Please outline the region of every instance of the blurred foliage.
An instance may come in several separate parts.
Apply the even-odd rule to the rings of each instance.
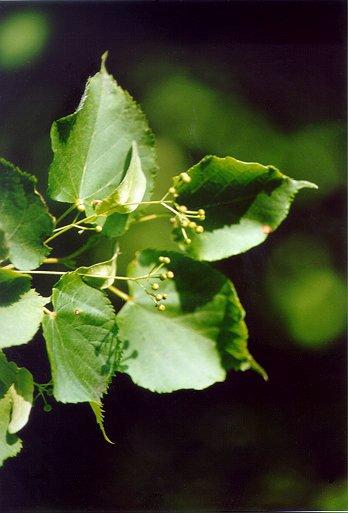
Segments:
[[[332,268],[329,250],[324,241],[300,233],[296,233],[286,238],[279,246],[274,249],[271,255],[266,277],[268,297],[272,304],[277,319],[284,324],[291,338],[297,343],[305,347],[315,349],[333,343],[344,331],[346,324],[346,295],[345,280]]]
[[[342,480],[329,485],[324,486],[323,489],[315,501],[314,506],[320,510],[325,511],[348,511],[348,489],[347,480]]]
[[[0,21],[0,69],[9,71],[16,70],[25,66],[31,65],[33,60],[37,59],[46,47],[48,40],[50,31],[48,18],[42,13],[35,10],[24,10],[13,13]]]

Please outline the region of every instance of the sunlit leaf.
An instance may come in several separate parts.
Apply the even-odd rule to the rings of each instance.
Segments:
[[[54,199],[64,202],[85,204],[87,212],[92,213],[92,200],[102,200],[110,196],[121,183],[128,167],[128,156],[134,140],[137,145],[141,166],[147,182],[144,200],[150,197],[153,187],[153,180],[156,169],[154,149],[154,138],[140,109],[129,95],[119,87],[113,78],[106,70],[104,54],[101,70],[88,81],[79,106],[74,113],[55,122],[52,127],[51,136],[54,159],[49,170],[49,195]]]
[[[104,426],[104,412],[102,404],[94,402],[90,402],[90,405],[94,414],[95,414],[96,421],[101,431],[104,438],[108,443],[113,444],[115,444],[109,438],[106,433]]]
[[[8,432],[12,434],[17,432],[27,424],[32,406],[34,389],[33,378],[30,372],[24,368],[19,368],[14,383],[10,386],[9,392],[12,402],[12,407],[11,420],[8,427]]]
[[[54,387],[54,396],[58,401],[74,403],[81,402],[100,402],[102,396],[106,391],[112,376],[117,368],[120,355],[120,346],[117,334],[118,330],[112,305],[103,292],[86,284],[78,273],[68,273],[60,279],[53,289],[52,302],[54,310],[51,315],[45,315],[43,322],[43,328],[52,372]]]
[[[150,299],[136,283],[129,282],[132,299],[122,308],[117,317],[120,328],[120,338],[129,342],[125,355],[124,362],[127,367],[126,371],[136,384],[157,392],[169,392],[184,388],[202,389],[226,378],[226,368],[241,370],[253,368],[265,375],[264,371],[254,361],[247,348],[247,331],[244,321],[244,311],[240,303],[232,283],[222,274],[214,270],[207,264],[197,262],[177,253],[166,253],[171,259],[170,269],[174,269],[175,279],[162,282],[158,292],[168,294],[168,298],[165,302],[166,310],[161,312],[156,309]],[[129,276],[140,276],[146,274],[158,260],[160,252],[147,249],[130,267]]]
[[[264,241],[270,233],[276,229],[287,216],[292,201],[297,192],[303,188],[317,188],[314,184],[304,181],[296,181],[289,178],[272,166],[265,166],[255,163],[244,163],[231,157],[221,158],[213,156],[207,156],[187,172],[192,181],[186,182],[177,178],[175,183],[178,194],[177,202],[188,206],[192,209],[204,209],[206,213],[206,219],[203,224],[205,232],[197,235],[194,230],[188,234],[193,243],[185,246],[183,236],[180,228],[175,231],[175,236],[183,250],[186,250],[189,255],[200,260],[214,261],[244,252]]]

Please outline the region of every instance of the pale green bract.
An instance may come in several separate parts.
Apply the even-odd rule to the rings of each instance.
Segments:
[[[129,282],[132,299],[122,308],[117,317],[120,328],[120,337],[130,345],[125,352],[124,363],[127,367],[126,371],[136,384],[157,392],[170,392],[180,389],[202,389],[226,378],[226,369],[245,370],[252,368],[266,377],[265,373],[252,357],[247,348],[248,333],[244,320],[244,312],[232,283],[220,273],[214,270],[207,264],[197,262],[177,253],[166,253],[171,260],[170,269],[174,270],[176,280],[163,282],[160,287],[160,292],[168,294],[165,312],[158,312],[146,295],[136,284]],[[130,265],[129,276],[144,275],[158,261],[159,251],[146,250]]]
[[[81,267],[76,270],[77,273],[80,274],[84,282],[93,287],[102,289],[106,289],[112,285],[114,281],[114,276],[116,275],[117,263],[117,258],[119,254],[119,248],[117,243],[116,247],[113,255],[111,259],[107,261],[95,264],[89,267]]]
[[[214,261],[242,253],[265,241],[269,234],[275,230],[287,216],[292,202],[297,192],[304,188],[318,188],[315,184],[305,181],[296,181],[284,175],[278,170],[272,166],[265,166],[255,163],[245,163],[231,157],[219,158],[215,156],[207,156],[186,172],[192,180],[187,184],[178,177],[173,180],[179,195],[177,202],[181,204],[189,205],[191,209],[205,208],[206,218],[203,224],[204,228],[204,233],[198,235],[193,232],[190,236],[192,243],[188,245],[183,244],[183,239],[180,229],[174,230],[174,236],[179,242],[181,249],[186,251],[190,256],[199,260]]]
[[[8,432],[12,434],[17,432],[27,424],[32,406],[34,387],[33,378],[30,372],[24,368],[20,368],[17,372],[14,382],[9,389],[9,394],[12,401],[12,407],[11,420],[8,427]]]
[[[51,315],[47,314],[43,320],[43,331],[46,342],[51,367],[54,386],[53,390],[56,400],[67,403],[90,402],[99,403],[103,395],[107,390],[110,380],[118,366],[121,348],[118,337],[118,330],[114,310],[111,303],[103,292],[86,284],[77,271],[64,275],[53,288],[52,301],[54,310]]]
[[[113,193],[105,199],[95,205],[95,212],[100,215],[108,216],[116,212],[123,214],[127,214],[136,210],[143,198],[146,190],[146,178],[142,170],[141,159],[140,161],[136,142],[133,140],[132,147],[132,153],[130,162],[125,175],[122,181]]]

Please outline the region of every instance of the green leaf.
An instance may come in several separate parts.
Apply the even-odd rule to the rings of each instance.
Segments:
[[[12,270],[0,268],[0,306],[4,305],[8,305],[17,301],[23,293],[27,292],[30,289],[31,279],[30,275],[21,274]]]
[[[12,407],[11,420],[8,426],[8,432],[11,434],[16,433],[27,424],[32,406],[34,387],[33,378],[30,372],[24,368],[19,368],[16,375],[14,383],[10,386],[9,392],[12,402]]]
[[[206,212],[206,219],[203,224],[205,232],[201,234],[189,231],[188,236],[192,241],[191,245],[185,246],[180,228],[175,230],[175,236],[179,243],[181,249],[186,250],[189,255],[200,260],[214,261],[242,253],[263,242],[267,238],[268,234],[274,231],[288,215],[289,209],[295,195],[301,188],[317,188],[315,184],[305,181],[296,181],[284,175],[278,170],[271,166],[265,166],[255,163],[244,163],[231,157],[221,158],[213,156],[207,156],[187,172],[191,180],[181,180],[179,175],[174,181],[179,196],[177,202],[188,206],[190,210],[203,208]]]
[[[115,444],[109,438],[106,433],[104,426],[104,412],[103,405],[100,403],[90,402],[90,405],[94,414],[95,414],[97,424],[99,425],[101,431],[104,438],[108,443],[113,444]]]
[[[6,357],[4,353],[0,350],[0,399],[2,399],[10,387],[14,382],[17,370],[17,365],[13,362],[8,362]]]
[[[22,172],[4,159],[0,159],[0,253],[2,259],[9,258],[18,269],[33,269],[39,266],[50,251],[44,242],[52,233],[53,227],[53,219],[50,215],[41,197],[35,189],[36,180],[33,176]]]
[[[147,182],[144,200],[148,200],[152,192],[154,177],[157,167],[155,163],[154,137],[142,112],[127,92],[121,89],[106,69],[104,62],[107,55],[103,55],[101,70],[88,81],[79,106],[74,113],[55,122],[52,127],[51,138],[54,157],[49,173],[49,195],[57,201],[81,204],[85,204],[87,213],[94,213],[91,206],[92,200],[103,200],[113,193],[123,180],[128,164],[129,154],[133,141],[136,142],[143,171]]]
[[[169,392],[180,389],[202,389],[225,379],[227,369],[244,370],[251,368],[265,374],[252,358],[247,348],[247,329],[244,322],[244,312],[232,283],[222,274],[212,269],[208,264],[197,262],[177,253],[166,253],[171,259],[170,269],[174,269],[175,279],[160,282],[160,288],[156,293],[167,294],[169,298],[165,301],[166,309],[163,313],[156,309],[150,299],[136,283],[129,281],[130,292],[133,300],[124,305],[117,317],[120,328],[120,338],[128,343],[123,362],[127,367],[126,371],[136,384],[157,392]],[[144,276],[157,263],[160,252],[152,250],[146,250],[129,267],[129,276]]]
[[[9,303],[0,302],[0,323],[1,327],[0,336],[0,348],[15,346],[29,342],[33,338],[39,327],[43,317],[43,308],[49,299],[41,297],[35,290],[31,289],[18,297],[12,296],[12,299],[17,299],[16,302]],[[20,275],[23,280],[20,285],[27,287],[26,279],[26,275]],[[11,277],[15,287],[17,287],[18,278]],[[10,286],[10,280],[6,283]],[[19,292],[20,288],[16,290]]]
[[[109,287],[113,284],[116,273],[117,263],[117,258],[119,254],[119,248],[117,244],[113,257],[107,261],[95,264],[89,267],[81,267],[76,270],[77,274],[81,275],[82,278],[85,283],[96,288],[105,289]]]
[[[118,331],[113,308],[105,293],[86,284],[76,271],[62,277],[53,289],[52,300],[54,311],[51,315],[45,315],[43,322],[43,330],[51,366],[54,385],[54,396],[58,401],[71,403],[84,402],[94,402],[99,403],[102,396],[106,391],[111,378],[118,366],[121,349],[117,335]]]
[[[16,456],[20,451],[22,447],[22,441],[14,434],[10,434],[8,431],[8,427],[10,423],[11,419],[12,403],[12,398],[9,392],[0,400],[0,466],[7,458]]]
[[[113,193],[99,203],[96,204],[95,210],[96,214],[108,216],[116,212],[123,214],[130,213],[137,209],[144,196],[146,189],[146,178],[142,170],[142,167],[138,152],[136,141],[133,141],[132,146],[132,153],[130,163],[125,175],[122,181]]]
[[[26,368],[18,368],[14,362],[8,362],[5,355],[0,350],[0,465],[8,458],[16,455],[20,450],[22,446],[21,440],[14,434],[25,426],[28,420],[33,399],[33,379],[31,374]]]

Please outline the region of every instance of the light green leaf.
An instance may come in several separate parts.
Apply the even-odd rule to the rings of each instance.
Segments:
[[[22,294],[26,292],[30,289],[31,279],[30,275],[22,274],[9,269],[4,269],[0,268],[0,305],[8,305],[18,300]]]
[[[102,200],[110,196],[121,183],[128,165],[129,154],[133,141],[136,142],[143,172],[147,182],[144,200],[148,200],[153,190],[154,175],[156,170],[153,135],[142,112],[130,96],[115,81],[107,71],[104,62],[107,55],[103,55],[101,70],[88,81],[79,106],[74,113],[55,122],[52,127],[51,138],[54,157],[49,173],[49,194],[52,198],[62,202],[85,204],[87,213],[94,213],[91,206],[92,200]]]
[[[14,434],[10,434],[8,431],[8,427],[10,423],[11,419],[12,403],[12,398],[9,392],[0,400],[0,466],[7,458],[16,456],[20,451],[22,447],[22,441]]]
[[[290,206],[297,192],[303,188],[316,188],[316,185],[306,181],[297,181],[291,179],[272,166],[265,166],[255,163],[247,163],[239,161],[231,157],[221,158],[213,156],[207,156],[187,172],[192,181],[185,181],[177,177],[174,182],[179,195],[176,202],[189,206],[190,210],[204,209],[206,213],[206,220],[202,223],[205,231],[201,235],[189,230],[188,237],[193,241],[189,246],[183,245],[183,236],[180,229],[176,229],[175,236],[180,245],[181,249],[186,250],[189,255],[200,260],[214,261],[242,253],[263,242],[267,238],[268,234],[274,231],[288,215]]]
[[[156,309],[150,299],[136,283],[129,282],[130,292],[133,300],[124,305],[117,317],[120,328],[120,338],[128,343],[123,363],[128,367],[126,371],[136,384],[157,392],[169,392],[180,389],[202,389],[225,379],[227,367],[237,370],[255,369],[265,375],[264,371],[254,361],[247,348],[247,330],[244,320],[244,312],[232,283],[222,274],[214,270],[207,264],[197,262],[177,253],[166,253],[171,259],[170,269],[174,269],[175,279],[160,282],[160,289],[155,293],[167,293],[168,299],[164,302],[166,309],[163,313]],[[146,249],[129,268],[129,276],[138,276],[146,274],[158,261],[161,252]]]
[[[142,167],[138,152],[136,141],[133,141],[132,146],[132,153],[130,163],[125,175],[122,181],[113,193],[99,203],[96,204],[95,210],[96,214],[108,216],[116,212],[123,214],[130,213],[137,209],[144,196],[146,189],[146,178],[142,170]]]
[[[113,444],[115,444],[109,438],[106,433],[104,426],[104,412],[103,405],[100,403],[90,402],[90,405],[94,414],[95,414],[97,424],[99,425],[101,431],[104,438],[108,443]]]
[[[21,429],[27,422],[29,415],[33,398],[33,379],[31,374],[26,368],[18,368],[14,362],[8,362],[4,353],[0,351],[0,465],[8,458],[14,456],[21,450],[22,442],[14,433]]]
[[[43,317],[43,307],[49,300],[40,296],[35,290],[31,289],[20,296],[15,303],[9,304],[0,303],[0,323],[1,327],[0,334],[0,348],[15,346],[29,342],[33,338],[39,327]],[[26,275],[20,275],[23,277]]]
[[[76,270],[77,274],[81,275],[82,278],[85,283],[96,288],[105,289],[109,287],[113,284],[116,273],[117,263],[117,258],[119,254],[119,248],[117,244],[113,257],[109,260],[104,262],[98,263],[89,267],[81,267]]]
[[[118,366],[121,347],[117,336],[118,330],[112,305],[104,293],[86,284],[76,271],[62,277],[53,289],[52,300],[54,311],[51,315],[45,315],[43,322],[43,329],[53,376],[54,388],[54,396],[58,401],[74,403],[83,402],[95,402],[99,403],[102,396],[106,391],[111,378]]]
[[[9,392],[12,402],[12,407],[11,420],[8,427],[8,432],[12,434],[17,432],[25,426],[28,421],[33,401],[33,395],[34,389],[33,378],[30,372],[24,368],[19,368],[14,383],[10,386]]]
[[[35,189],[36,181],[34,177],[21,171],[6,160],[0,158],[0,253],[2,259],[9,258],[18,269],[33,269],[39,266],[50,250],[43,242],[51,235],[53,228],[53,219],[50,215],[41,197]]]

